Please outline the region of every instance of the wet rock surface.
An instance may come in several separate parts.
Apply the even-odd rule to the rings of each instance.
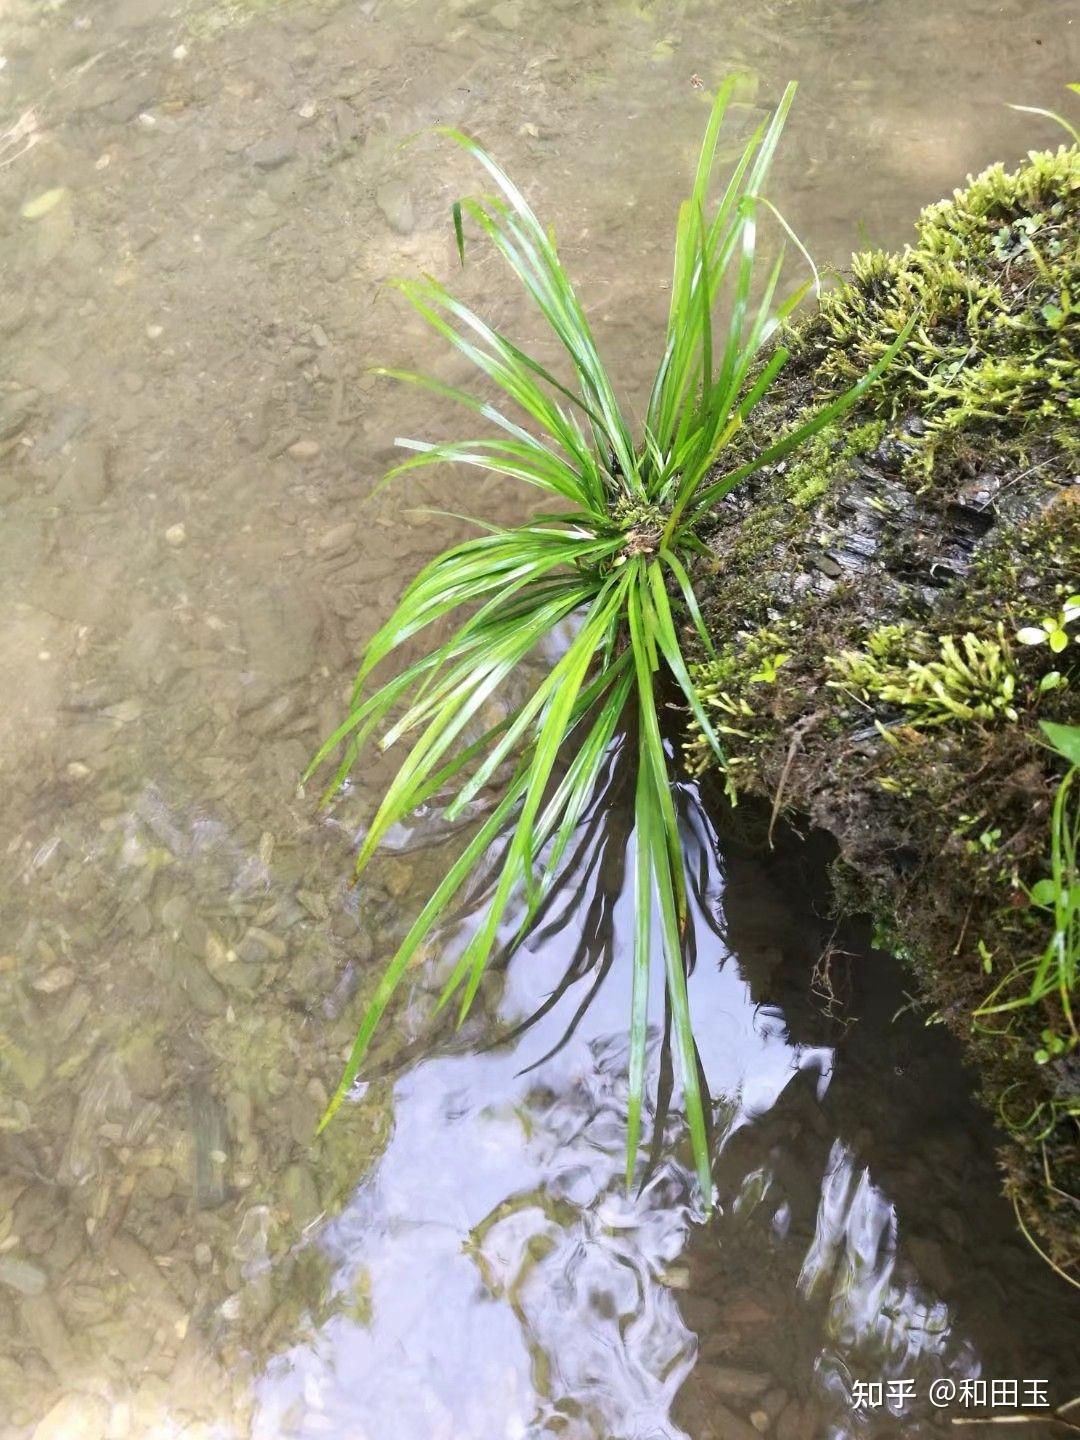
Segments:
[[[881,302],[878,279],[887,269],[920,327],[875,392],[778,465],[763,467],[708,518],[713,563],[698,568],[703,607],[719,653],[697,673],[722,723],[737,715],[724,764],[730,788],[770,794],[777,812],[795,806],[836,837],[843,859],[836,869],[838,905],[871,912],[896,951],[908,957],[919,992],[962,1041],[978,1071],[980,1090],[1001,1127],[1004,1186],[1024,1227],[1036,1229],[1058,1272],[1080,1274],[1080,1161],[1074,1124],[1079,1080],[1065,1040],[1057,1062],[1046,1047],[1058,1031],[1074,1035],[1067,982],[1032,1005],[1025,978],[1062,942],[1049,913],[1028,899],[1049,866],[1050,822],[1063,766],[1046,744],[1041,722],[1076,723],[1080,712],[1067,639],[1060,660],[1023,642],[1026,626],[1061,609],[1080,569],[1080,478],[1070,420],[1080,369],[1077,331],[1050,336],[1064,380],[1048,401],[1022,389],[1017,377],[1040,377],[1045,305],[1032,286],[1069,287],[1077,273],[1079,149],[1065,146],[1032,154],[1013,172],[998,164],[919,215],[915,243],[898,256],[857,255],[850,282],[829,294],[789,340],[792,360],[736,444],[752,448],[820,406],[846,365],[844,389],[861,363],[851,352],[901,320]],[[1062,278],[1047,279],[1033,259],[1024,273],[993,239],[1029,213],[1053,215]],[[996,322],[987,332],[951,306],[960,286],[983,291]],[[699,763],[709,763],[700,734],[690,746]],[[1018,348],[1002,356],[993,349],[1002,335]],[[984,393],[1009,396],[998,409]],[[960,359],[941,361],[950,344]],[[967,389],[951,388],[963,370]]]

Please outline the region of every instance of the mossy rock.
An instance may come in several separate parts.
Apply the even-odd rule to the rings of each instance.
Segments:
[[[737,445],[737,464],[865,374],[915,313],[915,331],[899,358],[853,409],[785,463],[756,475],[719,505],[702,531],[711,552],[694,577],[717,657],[702,657],[696,672],[725,740],[728,793],[758,792],[810,817],[838,839],[837,906],[871,911],[892,947],[911,961],[926,1004],[960,1036],[979,1072],[983,1097],[1008,1137],[1001,1154],[1005,1185],[1023,1224],[1059,1269],[1080,1276],[1080,1051],[1073,1047],[1040,1064],[1046,1035],[1070,1036],[1070,1019],[1060,998],[1001,1014],[976,1014],[1048,940],[1047,913],[1030,905],[1026,891],[1046,874],[1051,807],[1064,765],[1042,741],[1040,719],[1080,723],[1080,652],[1073,632],[1063,652],[1017,642],[1017,633],[1061,614],[1064,599],[1080,588],[1080,148],[1033,154],[1012,174],[997,165],[919,217],[915,243],[897,255],[875,252],[854,257],[850,279],[826,295],[815,314],[785,337],[793,357]],[[691,732],[685,754],[695,770],[714,763],[700,736]]]

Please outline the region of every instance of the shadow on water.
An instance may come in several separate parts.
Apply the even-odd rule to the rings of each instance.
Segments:
[[[820,846],[786,843],[775,856],[720,842],[697,785],[676,787],[692,892],[691,1002],[714,1115],[719,1205],[710,1219],[700,1210],[667,1047],[661,971],[655,970],[650,1013],[652,1164],[639,1163],[636,1194],[623,1188],[633,903],[626,784],[617,763],[545,919],[507,967],[497,1009],[505,1038],[483,1051],[448,1042],[396,1080],[394,1131],[383,1156],[342,1213],[313,1242],[331,1263],[332,1316],[270,1363],[260,1381],[255,1434],[447,1440],[553,1436],[613,1440],[744,1440],[762,1430],[785,1437],[945,1433],[964,1406],[939,1411],[927,1401],[930,1387],[994,1378],[1045,1379],[1055,1404],[1067,1398],[1069,1299],[1016,1236],[992,1171],[993,1133],[969,1100],[969,1084],[947,1037],[907,1013],[896,963],[869,951],[863,936],[838,936],[813,891],[823,872]],[[806,982],[825,949],[849,968],[849,1004],[823,1003]],[[852,1409],[858,1380],[910,1382],[910,1400],[894,1389],[881,1408]]]

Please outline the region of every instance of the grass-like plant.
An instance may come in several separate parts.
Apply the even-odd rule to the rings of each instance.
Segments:
[[[1051,817],[1050,875],[1038,881],[1027,893],[1032,905],[1048,914],[1053,923],[1052,933],[1042,953],[1008,972],[976,1014],[980,1016],[1002,1014],[1038,1005],[1052,997],[1061,1005],[1065,1034],[1049,1027],[1042,1032],[1042,1045],[1034,1057],[1044,1064],[1080,1046],[1080,1033],[1073,1011],[1074,1000],[1080,990],[1080,803],[1076,800],[1080,778],[1080,727],[1041,721],[1043,731],[1054,748],[1070,765],[1057,789]],[[1001,997],[1020,988],[1021,993],[1005,999]]]
[[[347,719],[319,750],[309,774],[339,745],[345,748],[331,794],[377,732],[383,745],[410,744],[359,848],[357,872],[364,869],[389,828],[422,803],[440,798],[451,820],[491,786],[498,797],[413,923],[375,988],[324,1126],[357,1076],[373,1033],[412,960],[489,849],[506,834],[486,909],[442,989],[440,1007],[456,999],[460,1018],[469,1011],[512,903],[525,901],[517,938],[530,929],[589,801],[613,737],[629,719],[635,738],[636,933],[631,1000],[627,1174],[630,1179],[639,1142],[645,1079],[647,1009],[654,921],[658,918],[673,1031],[696,1170],[707,1199],[712,1194],[706,1120],[688,1002],[682,943],[686,912],[683,860],[658,710],[662,671],[678,687],[708,742],[720,753],[720,741],[687,670],[679,629],[688,622],[711,650],[687,570],[687,556],[704,547],[694,531],[709,509],[746,476],[778,461],[854,404],[906,340],[906,330],[865,377],[810,419],[740,464],[724,468],[724,452],[789,358],[770,338],[812,286],[810,281],[779,297],[784,250],[758,276],[758,220],[768,213],[795,239],[762,191],[795,91],[789,85],[774,113],[754,131],[717,200],[709,199],[717,145],[734,82],[726,83],[712,105],[692,190],[679,212],[667,332],[641,433],[635,438],[554,243],[519,189],[478,143],[454,130],[441,130],[484,167],[496,192],[454,204],[453,219],[462,262],[466,218],[497,248],[562,345],[571,373],[561,380],[433,279],[401,281],[398,286],[421,316],[502,393],[499,405],[426,377],[400,371],[381,371],[458,402],[493,429],[485,438],[445,443],[399,440],[413,454],[385,478],[435,464],[469,465],[535,487],[557,508],[512,528],[484,524],[483,533],[440,554],[414,579],[363,655]],[[565,620],[576,626],[566,650],[522,706],[473,738],[499,685]],[[454,616],[457,624],[426,654],[369,694],[371,672],[414,636]]]

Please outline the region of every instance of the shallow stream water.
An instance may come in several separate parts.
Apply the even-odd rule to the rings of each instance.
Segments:
[[[622,390],[639,402],[665,315],[672,220],[690,173],[712,86],[740,72],[736,141],[794,77],[802,82],[772,191],[820,263],[840,265],[859,243],[903,244],[915,213],[979,167],[1059,138],[1050,122],[1006,110],[1005,101],[1064,108],[1080,59],[1076,8],[1059,0],[766,0],[754,5],[603,0],[101,0],[92,5],[5,0],[0,6],[0,851],[0,1437],[143,1437],[662,1437],[913,1435],[949,1428],[925,1397],[931,1380],[1047,1378],[1055,1402],[1078,1388],[1076,1304],[1016,1235],[993,1174],[993,1142],[948,1040],[911,1011],[889,961],[836,958],[853,980],[837,1009],[807,979],[831,938],[791,857],[766,864],[712,838],[709,808],[689,786],[680,797],[698,882],[695,1002],[716,1118],[721,1210],[706,1221],[689,1193],[676,1103],[666,1122],[658,1169],[637,1199],[623,1194],[627,911],[623,801],[613,793],[562,888],[565,911],[520,954],[463,1037],[423,1045],[440,948],[417,973],[412,1003],[379,1047],[367,1091],[317,1143],[312,1132],[380,960],[443,868],[454,839],[432,814],[397,834],[360,892],[346,885],[353,840],[387,772],[374,764],[325,817],[295,783],[316,742],[338,720],[355,658],[411,572],[462,529],[424,506],[518,518],[524,497],[474,479],[422,478],[367,499],[398,436],[445,434],[455,418],[429,399],[383,386],[368,367],[397,364],[462,379],[384,283],[395,274],[455,274],[450,201],[477,182],[464,160],[416,133],[450,122],[485,140],[551,221]],[[531,339],[531,318],[495,260],[474,247],[458,284],[505,328]],[[497,1024],[528,1017],[583,953],[594,963],[523,1036],[485,1051]],[[853,1412],[855,1380],[912,1380],[915,1401]],[[604,977],[566,1043],[548,1058],[598,976]]]

